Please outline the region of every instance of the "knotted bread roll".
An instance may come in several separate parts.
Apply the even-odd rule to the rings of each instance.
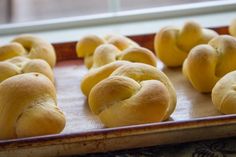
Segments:
[[[182,65],[190,50],[197,45],[206,43],[214,37],[218,35],[215,31],[207,29],[202,28],[198,23],[190,21],[191,22],[186,22],[184,26],[181,28],[170,26],[162,28],[156,35],[154,41],[154,48],[157,56],[166,66],[173,67],[181,66]]]
[[[49,65],[46,61],[39,59],[30,59],[23,57],[19,57],[16,57],[3,61],[0,62],[0,83],[6,79],[10,77],[24,73],[36,72],[39,73],[43,74],[49,78],[53,83],[54,81],[54,79],[53,72]]]
[[[171,83],[165,75],[165,74],[158,70],[154,67],[144,64],[140,63],[130,63],[130,64],[121,66],[111,73],[109,77],[96,84],[92,89],[89,95],[89,105],[93,113],[97,114],[103,123],[108,127],[113,127],[146,123],[157,122],[161,121],[166,120],[175,109],[176,101],[176,96],[175,91]]]
[[[126,50],[121,51],[115,46],[111,44],[103,44],[99,46],[98,46],[95,51],[93,57],[93,64],[92,68],[97,68],[106,64],[113,62],[117,60],[125,60],[133,62],[139,62],[151,65],[156,67],[156,58],[154,54],[149,50],[145,48],[139,47],[131,47],[124,49]]]
[[[18,56],[22,56],[26,55],[26,52],[24,48],[21,44],[17,43],[11,43],[4,45],[0,47],[0,61],[2,61]]]
[[[117,61],[110,63],[95,69],[90,70],[83,78],[81,82],[81,91],[82,91],[84,95],[88,97],[91,90],[96,84],[109,76],[110,76],[111,73],[118,68],[123,65],[127,65],[131,62],[125,61]]]
[[[113,127],[147,123],[163,121],[167,119],[174,110],[176,105],[176,94],[172,84],[166,76],[166,75],[152,66],[141,63],[133,63],[125,61],[117,61],[90,71],[84,78],[81,84],[82,91],[86,95],[88,95],[89,105],[93,113],[95,113],[107,127]],[[89,87],[85,86],[89,84]]]
[[[233,19],[229,26],[229,32],[232,36],[236,37],[236,18],[234,19]]]
[[[236,38],[232,37],[228,35],[222,35],[214,38],[207,44],[198,45],[191,50],[183,65],[183,72],[187,79],[190,81],[194,88],[201,92],[211,92],[212,89],[217,81],[223,76],[227,73],[232,71],[236,69]]]
[[[28,73],[14,76],[7,79],[0,83],[0,139],[7,139],[24,137],[35,136],[58,133],[62,131],[65,125],[65,117],[61,110],[57,107],[56,94],[55,88],[52,82],[45,76],[39,73]]]
[[[139,47],[139,45],[137,43],[130,39],[126,37],[121,35],[112,34],[110,35],[105,36],[105,40],[106,40],[108,44],[112,44],[118,48],[118,49],[122,51],[130,47]]]
[[[42,59],[46,61],[53,68],[56,62],[56,58],[55,51],[52,45],[48,42],[38,37],[31,35],[21,35],[17,37],[12,41],[14,43],[4,46],[0,47],[0,60],[3,60],[8,59],[15,56],[24,56],[33,59]]]
[[[104,38],[101,38],[95,35],[87,35],[82,38],[77,42],[76,47],[77,56],[82,58],[83,56],[86,67],[90,69],[93,65],[93,56],[95,51],[97,47],[103,44],[110,44],[114,45],[117,49],[117,51],[120,50],[120,51],[124,50],[129,47],[138,46],[138,44],[126,37],[119,35],[109,35]]]
[[[83,37],[77,42],[76,47],[76,52],[78,57],[82,57],[84,58],[84,62],[87,68],[91,68],[93,64],[93,54],[96,48],[100,45],[105,43],[105,40],[99,37],[100,36],[92,35],[88,35]]]
[[[234,72],[231,72],[222,77],[215,85],[212,91],[212,99],[213,103],[219,111],[225,114],[236,114],[236,71],[232,71]]]

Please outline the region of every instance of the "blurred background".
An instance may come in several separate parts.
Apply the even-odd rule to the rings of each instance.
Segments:
[[[97,15],[107,13],[114,13],[133,10],[153,8],[161,7],[165,6],[166,7],[173,5],[186,4],[192,4],[200,2],[212,1],[214,0],[0,0],[0,24],[16,23],[53,19],[69,17],[74,17],[92,15]]]

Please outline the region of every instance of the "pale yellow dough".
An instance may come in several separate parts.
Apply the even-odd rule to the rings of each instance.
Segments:
[[[99,37],[95,35],[89,35],[85,36],[78,41],[76,45],[76,52],[78,57],[82,57],[84,58],[84,62],[87,68],[91,68],[93,64],[93,54],[96,48],[100,45],[105,43],[105,41],[104,39]]]
[[[234,19],[233,19],[229,26],[229,32],[232,36],[236,37],[236,18]]]
[[[23,56],[27,55],[25,50],[23,46],[21,44],[17,43],[13,43],[15,42],[7,44],[6,45],[0,46],[0,61],[2,61],[18,56]]]
[[[106,127],[113,127],[146,123],[159,122],[168,119],[175,109],[176,103],[176,94],[173,86],[165,74],[158,70],[154,67],[143,63],[133,63],[126,61],[116,61],[90,71],[84,78],[81,83],[81,88],[83,92],[88,98],[89,105],[92,112],[99,116],[99,117]]]
[[[25,50],[24,56],[33,59],[42,59],[46,61],[51,67],[54,67],[56,63],[56,54],[54,49],[52,45],[48,42],[38,37],[33,35],[26,34],[24,35],[20,35],[15,38],[12,42],[15,42],[20,44]]]
[[[82,91],[84,95],[88,97],[91,90],[96,84],[109,76],[115,70],[120,67],[120,66],[129,64],[129,62],[125,61],[117,61],[105,65],[95,69],[90,70],[83,78],[81,82],[81,91]]]
[[[236,114],[236,71],[234,71],[227,74],[218,81],[214,87],[212,91],[212,99],[213,103],[219,111],[225,114]]]
[[[153,66],[156,67],[156,63],[157,61],[155,55],[149,50],[145,48],[141,47],[131,47],[124,49],[126,50],[121,51],[116,47],[114,45],[108,44],[103,44],[99,46],[98,46],[95,51],[93,57],[93,64],[92,68],[97,68],[112,62],[119,60],[124,60],[132,62],[138,62],[148,64]]]
[[[212,89],[218,80],[226,74],[231,71],[236,70],[236,38],[232,37],[228,35],[222,35],[214,38],[207,44],[198,45],[191,50],[183,65],[183,73],[193,86],[196,89],[200,92],[211,92]]]
[[[115,46],[120,50],[122,51],[130,47],[138,47],[139,45],[137,43],[130,39],[124,36],[115,34],[113,34],[105,36],[105,40],[106,40],[108,44],[111,44]]]
[[[18,56],[20,57],[15,57],[4,61],[0,61],[0,83],[6,79],[11,77],[17,75],[24,73],[28,73],[35,72],[43,74],[49,78],[53,83],[54,81],[54,77],[53,72],[51,68],[47,62],[43,60],[39,59],[30,59],[23,57],[22,57]]]
[[[157,56],[166,66],[171,67],[177,67],[182,65],[190,50],[197,45],[206,43],[210,40],[218,35],[215,31],[209,29],[205,29],[201,27],[198,23],[191,21],[187,22],[186,22],[182,28],[180,28],[173,26],[168,26],[163,28],[158,32],[156,33],[154,41],[154,46],[155,52]]]
[[[5,80],[0,83],[0,139],[8,139],[24,137],[36,136],[43,135],[60,133],[63,129],[65,125],[65,117],[62,111],[57,107],[56,94],[55,88],[52,82],[45,76],[39,73],[28,73],[26,74],[22,74],[11,77]]]
[[[133,47],[138,47],[139,45],[130,39],[124,36],[118,35],[116,35],[112,34],[114,35],[109,35],[102,38],[98,36],[94,35],[89,35],[85,36],[78,41],[76,45],[76,49],[77,55],[78,57],[82,57],[84,58],[84,62],[87,68],[89,69],[92,67],[97,67],[97,65],[94,65],[94,61],[93,57],[95,52],[98,47],[104,44],[106,45],[104,50],[102,51],[111,51],[111,53],[115,53],[120,52],[128,48]],[[108,45],[112,45],[113,46],[108,46]],[[101,52],[101,47],[100,50]]]

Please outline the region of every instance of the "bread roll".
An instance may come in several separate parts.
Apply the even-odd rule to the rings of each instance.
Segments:
[[[48,42],[38,37],[31,35],[19,35],[12,41],[21,44],[24,48],[26,52],[24,56],[33,59],[42,59],[46,61],[51,67],[54,67],[56,62],[56,56],[55,51],[52,45]]]
[[[156,67],[157,65],[157,60],[154,54],[153,53],[153,52],[146,48],[140,47],[131,47],[126,49],[119,55],[118,59],[122,60],[126,60],[132,62],[136,62],[143,63]]]
[[[157,62],[155,55],[149,50],[145,48],[139,47],[131,47],[124,49],[126,50],[120,51],[118,48],[113,45],[109,44],[103,44],[99,46],[98,46],[95,51],[93,57],[93,64],[92,68],[97,68],[106,64],[113,62],[117,60],[125,60],[133,62],[139,62],[151,65],[156,67],[156,60]]]
[[[157,56],[166,66],[171,67],[175,67],[180,66],[182,65],[190,50],[197,45],[201,44],[208,43],[208,41],[217,36],[216,32],[212,30],[202,28],[199,24],[195,22],[190,21],[185,23],[185,25],[181,28],[176,27],[172,26],[168,26],[163,28],[157,33],[156,33],[154,41],[154,48]]]
[[[78,41],[76,45],[76,52],[78,57],[83,57],[84,59],[85,64],[87,68],[91,68],[91,67],[93,64],[93,54],[96,48],[100,45],[106,42],[105,41],[105,40],[95,35],[89,35],[85,36]]]
[[[174,110],[176,105],[176,94],[172,84],[166,76],[166,75],[152,66],[141,63],[129,63],[129,62],[117,68],[108,76],[99,82],[98,80],[92,88],[89,94],[88,101],[89,99],[89,105],[92,112],[99,116],[99,117],[106,127],[113,127],[130,125],[157,122],[165,120],[169,117]],[[110,66],[116,62],[109,64],[105,66]],[[98,77],[94,77],[95,80]]]
[[[111,46],[107,48],[107,50],[109,49],[112,51],[121,51],[129,47],[136,46],[138,46],[138,44],[126,37],[119,35],[109,35],[103,38],[101,38],[95,35],[87,35],[82,38],[77,42],[76,47],[77,56],[79,57],[83,57],[84,58],[84,62],[87,68],[89,69],[92,67],[97,67],[95,66],[97,65],[93,66],[93,60],[94,62],[93,56],[95,52],[96,48],[103,44],[110,44],[115,46],[117,48],[111,48]]]
[[[219,111],[225,114],[236,114],[236,71],[232,71],[234,72],[231,72],[222,77],[215,85],[212,91],[212,99],[213,103]]]
[[[236,18],[234,19],[233,19],[229,26],[229,32],[232,36],[236,37]]]
[[[130,39],[124,36],[113,34],[106,36],[105,38],[108,44],[112,44],[118,48],[118,49],[122,51],[130,47],[139,47],[139,45],[137,43]]]
[[[112,62],[116,61],[118,56],[121,52],[118,48],[111,44],[103,44],[99,46],[95,49],[95,51],[93,57],[93,63],[92,68],[97,68]]]
[[[52,69],[46,61],[39,59],[30,59],[23,57],[17,56],[19,57],[16,57],[3,61],[0,62],[0,83],[6,79],[10,77],[24,73],[28,73],[35,72],[43,74],[49,78],[52,82],[54,82],[54,78]]]
[[[7,139],[24,137],[44,135],[51,134],[60,133],[63,129],[65,125],[65,117],[61,110],[57,107],[56,94],[55,88],[51,81],[45,76],[39,73],[28,73],[26,74],[22,74],[11,77],[5,80],[0,83],[0,139]]]
[[[26,51],[22,45],[18,43],[11,43],[7,44],[3,46],[0,47],[0,61],[2,61],[18,56],[25,56],[27,55]]]
[[[97,83],[106,78],[116,69],[123,65],[126,65],[130,63],[126,61],[117,61],[105,65],[95,69],[90,70],[83,78],[81,82],[81,91],[82,91],[84,95],[88,97],[91,90]]]
[[[232,37],[228,35],[222,35],[214,38],[207,44],[199,45],[193,48],[190,52],[183,65],[183,72],[187,79],[190,81],[194,88],[195,88],[200,92],[211,92],[212,89],[217,81],[227,73],[232,71],[236,69],[236,38]]]

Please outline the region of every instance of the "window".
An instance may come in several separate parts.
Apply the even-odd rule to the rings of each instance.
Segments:
[[[16,23],[32,21],[38,21],[42,20],[53,19],[82,16],[95,15],[110,13],[114,13],[114,14],[118,12],[134,10],[141,9],[154,8],[159,7],[176,5],[183,4],[188,4],[202,2],[206,2],[206,0],[0,0],[0,23]],[[209,0],[207,1],[213,1]]]

